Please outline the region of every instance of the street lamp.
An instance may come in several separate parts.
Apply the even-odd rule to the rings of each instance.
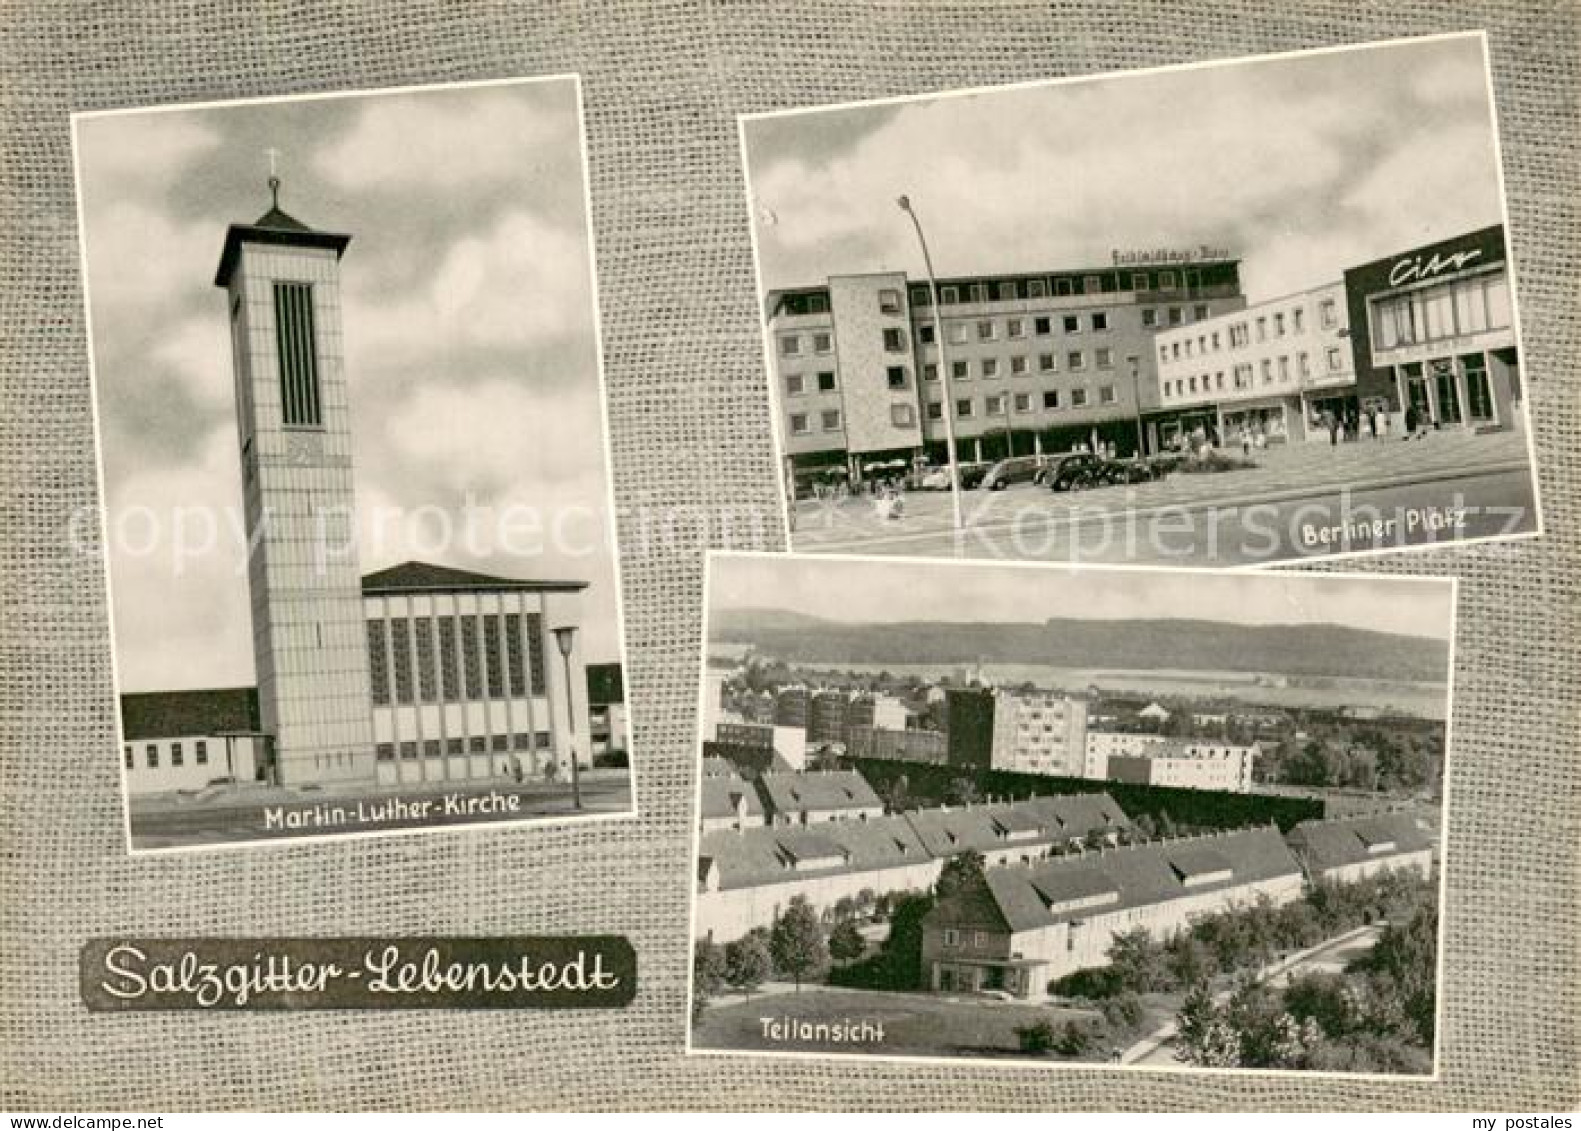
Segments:
[[[924,260],[928,280],[942,394],[942,418],[944,425],[952,505],[953,524],[956,531],[962,528],[962,513],[953,421],[954,405],[945,345],[945,337],[939,310],[939,294],[930,254],[921,224],[907,195],[902,195],[896,199],[899,208],[908,215],[914,227]]]
[[[1139,387],[1139,356],[1135,354],[1129,354],[1126,359],[1129,365],[1133,388],[1133,402],[1135,413],[1136,437],[1136,455],[1139,459],[1144,453],[1144,440]]]
[[[557,646],[562,658],[564,667],[567,708],[568,747],[570,759],[574,809],[582,809],[579,782],[579,771],[575,739],[575,714],[571,664],[570,660],[575,643],[576,627],[570,624],[553,628]]]

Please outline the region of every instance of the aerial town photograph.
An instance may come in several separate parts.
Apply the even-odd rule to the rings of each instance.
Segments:
[[[1248,573],[716,553],[709,559],[698,753],[691,1050],[783,1055],[909,1057],[1398,1075],[1434,1073],[1438,1006],[1438,917],[1455,591],[1452,580],[1335,574]]]
[[[622,679],[622,639],[577,79],[565,77],[395,92],[88,114],[74,120],[104,505],[72,516],[74,550],[107,556],[121,743],[96,753],[122,776],[126,835],[133,851],[213,848],[254,842],[630,814],[634,807]],[[534,137],[535,146],[499,149],[494,138]]]
[[[742,126],[778,468],[792,547],[803,551],[1204,565],[1263,563],[1540,532],[1509,237],[1484,36],[1468,34],[744,116]]]

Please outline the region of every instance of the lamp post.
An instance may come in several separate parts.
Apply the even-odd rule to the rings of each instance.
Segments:
[[[562,657],[565,677],[567,712],[568,747],[571,767],[571,777],[574,809],[582,809],[579,782],[579,771],[575,739],[575,711],[570,658],[574,647],[576,626],[566,625],[553,628],[557,646]]]
[[[1129,365],[1133,388],[1133,402],[1135,414],[1136,438],[1136,455],[1139,459],[1144,453],[1145,446],[1140,402],[1139,383],[1139,356],[1135,354],[1129,354],[1126,359]]]
[[[954,529],[959,532],[962,527],[962,513],[953,421],[954,405],[943,329],[939,309],[939,294],[930,254],[922,227],[907,195],[902,195],[896,199],[899,208],[908,215],[914,227],[923,257],[928,280],[942,394],[942,410],[949,475]]]

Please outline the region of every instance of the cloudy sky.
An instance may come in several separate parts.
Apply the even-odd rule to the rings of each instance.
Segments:
[[[1112,250],[1217,245],[1243,257],[1243,288],[1254,302],[1338,279],[1343,268],[1503,220],[1481,38],[1470,36],[1157,73],[750,119],[743,125],[764,289],[816,284],[829,274],[898,270],[924,275],[913,231],[894,199],[908,193],[925,226],[936,270],[942,276],[1108,265]]]
[[[513,576],[587,580],[585,653],[590,661],[619,659],[615,589],[576,85],[562,80],[78,118],[77,134],[118,656],[123,687],[132,690],[249,684],[253,679],[244,547],[222,524],[216,552],[176,558],[173,529],[179,511],[191,546],[204,540],[204,521],[182,508],[234,511],[241,499],[226,298],[212,282],[228,223],[251,223],[269,208],[267,149],[278,149],[282,208],[311,227],[352,235],[341,272],[364,572],[414,558]],[[475,508],[531,507],[546,531],[542,538],[516,531],[504,546],[483,508],[471,544],[438,545],[445,513],[458,530],[469,498]],[[152,553],[144,516],[157,517],[163,533]]]
[[[846,623],[880,623],[915,620],[973,623],[1034,623],[1050,618],[1120,619],[1200,619],[1247,625],[1336,624],[1442,640],[1450,637],[1453,603],[1452,586],[1440,579],[1340,576],[1273,572],[1241,573],[1057,567],[950,561],[916,563],[835,558],[714,555],[709,580],[709,611],[740,609],[786,610]]]

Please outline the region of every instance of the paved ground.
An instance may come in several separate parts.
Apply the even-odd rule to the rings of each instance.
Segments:
[[[631,808],[631,777],[626,770],[584,770],[580,780],[581,809],[575,808],[570,782],[514,782],[507,779],[420,783],[350,792],[300,791],[271,788],[243,788],[200,799],[165,796],[132,799],[130,814],[133,847],[139,850],[218,845],[316,835],[345,835],[418,828],[430,828],[626,812]],[[490,798],[488,810],[469,809],[468,798]],[[493,796],[516,799],[515,808],[493,801]]]
[[[1535,531],[1536,527],[1524,435],[1515,431],[1480,435],[1446,431],[1422,439],[1296,444],[1255,453],[1257,468],[1211,474],[1176,474],[1158,482],[1057,494],[1026,483],[998,493],[971,491],[961,495],[966,529],[958,534],[952,527],[950,497],[945,491],[908,494],[904,519],[881,519],[868,499],[798,503],[793,548],[800,551],[1081,561],[1138,561],[1168,564],[1237,565]]]

